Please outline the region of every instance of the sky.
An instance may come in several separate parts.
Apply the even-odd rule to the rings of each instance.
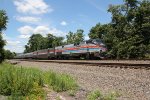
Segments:
[[[34,34],[39,33],[43,35],[44,37],[48,33],[50,33],[56,36],[60,36],[65,37],[66,35],[69,31],[76,32],[77,29],[83,29],[84,31],[84,35],[86,40],[89,39],[88,34],[91,28],[97,24],[98,23],[104,24],[107,23],[111,22],[111,14],[107,12],[107,10],[110,4],[116,5],[124,3],[123,2],[123,0],[0,0],[0,9],[1,9],[5,10],[9,19],[7,26],[7,30],[3,31],[3,37],[6,41],[6,44],[5,49],[7,49],[13,52],[20,53],[24,52],[24,47],[27,43],[28,41],[30,36],[34,33]]]

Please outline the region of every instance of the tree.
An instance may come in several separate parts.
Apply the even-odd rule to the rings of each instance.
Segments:
[[[30,51],[30,47],[27,45],[25,45],[25,48],[24,53],[29,53]]]
[[[84,39],[83,31],[84,32],[82,29],[78,29],[76,33],[70,32],[66,35],[67,40],[67,44],[70,44],[82,42]]]
[[[112,14],[112,22],[110,23],[112,27],[111,29],[105,37],[105,39],[111,41],[112,45],[109,52],[111,54],[115,57],[120,58],[140,58],[145,56],[146,52],[146,48],[148,43],[150,43],[149,41],[150,33],[149,31],[150,27],[149,21],[150,19],[150,12],[149,10],[150,6],[150,2],[145,0],[145,1],[140,2],[136,0],[125,0],[125,4],[123,5],[111,6],[108,11]],[[111,38],[107,37],[110,36],[111,36]]]
[[[64,38],[62,37],[55,37],[52,43],[52,47],[60,46],[64,44],[63,42]]]
[[[144,0],[144,1],[140,3],[140,5],[137,9],[137,13],[135,13],[135,17],[134,24],[136,28],[136,31],[143,37],[143,41],[141,41],[141,43],[148,44],[150,43],[150,9],[149,11],[150,7],[150,1]]]
[[[3,39],[1,33],[0,35],[0,64],[4,59],[4,55],[5,57],[4,52],[4,48],[3,48],[5,44],[5,41]]]
[[[53,43],[53,42],[55,38],[55,36],[51,34],[47,34],[46,41],[47,39],[47,44],[46,42],[47,48],[52,48],[54,46]]]
[[[70,31],[66,36],[67,40],[67,44],[73,44],[74,43],[75,35],[74,33]]]
[[[50,34],[46,34],[48,35],[44,38],[43,44],[44,42],[43,46],[44,44],[44,49],[51,48],[55,47],[54,46],[54,44],[53,43],[56,37],[56,36],[53,35],[49,33]]]
[[[95,26],[90,29],[89,37],[92,39],[100,38],[101,40],[103,38],[103,34],[104,36],[107,32],[107,24],[102,25],[99,23],[97,24],[95,25],[97,26]]]
[[[8,22],[8,18],[5,11],[4,10],[0,10],[0,32],[3,32],[1,31],[6,30],[6,27]]]
[[[16,53],[14,52],[9,51],[11,50],[5,50],[5,59],[13,59],[16,55]]]
[[[44,37],[40,34],[33,34],[30,38],[26,46],[25,47],[25,51],[23,52],[31,52],[42,49],[43,48],[45,47],[43,47],[44,45],[43,46],[44,42],[43,44]]]
[[[47,34],[47,37],[43,40],[45,40],[45,49],[48,48],[52,48],[56,46],[59,46],[65,44],[63,42],[64,38],[62,37],[57,37],[51,34]]]
[[[24,53],[27,53],[35,51],[44,49],[53,48],[56,46],[59,46],[65,44],[63,42],[64,38],[62,37],[58,37],[51,35],[53,34],[48,34],[46,35],[48,36],[44,37],[40,34],[33,34],[30,38],[27,44],[26,46],[25,44],[25,48]]]
[[[76,34],[74,42],[77,43],[82,42],[84,39],[83,31],[84,32],[82,29],[78,29],[76,33],[74,34]]]
[[[99,38],[104,40],[107,46],[108,50],[108,54],[112,55],[113,58],[127,58],[125,59],[132,58],[140,58],[144,57],[147,52],[150,52],[150,50],[146,49],[150,43],[150,22],[149,24],[150,18],[150,1],[146,0],[141,1],[141,2],[137,0],[125,0],[123,5],[114,5],[116,6],[110,5],[108,12],[110,12],[112,16],[112,20],[110,23],[102,25],[100,24],[98,24],[90,30],[89,37],[92,38]]]
[[[4,55],[5,57],[4,52],[4,48],[3,48],[5,44],[5,42],[2,37],[2,31],[7,29],[6,28],[8,22],[8,18],[5,11],[4,10],[0,10],[0,64],[4,59]]]

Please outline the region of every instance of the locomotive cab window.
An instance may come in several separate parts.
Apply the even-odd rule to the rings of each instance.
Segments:
[[[74,47],[75,46],[79,45],[79,43],[74,43]]]
[[[92,43],[97,44],[101,44],[103,42],[99,39],[94,39],[92,42]]]
[[[92,40],[88,40],[87,39],[86,44],[92,43]]]

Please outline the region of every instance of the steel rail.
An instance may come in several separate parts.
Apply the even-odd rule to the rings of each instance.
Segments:
[[[107,62],[109,60],[106,60],[106,62],[102,62],[100,61],[101,62],[96,62],[96,63],[91,60],[40,60],[26,59],[21,59],[17,61],[23,61],[38,62],[53,63],[57,63],[61,64],[62,63],[67,64],[82,65],[94,66],[105,67],[112,67],[119,68],[117,67],[121,68],[125,68],[138,69],[144,69],[149,70],[150,68],[150,62],[148,63],[130,63],[132,62],[128,63],[127,62],[125,63],[117,61],[119,60],[114,60],[119,62],[115,63],[117,62]],[[122,61],[121,59],[120,61]]]

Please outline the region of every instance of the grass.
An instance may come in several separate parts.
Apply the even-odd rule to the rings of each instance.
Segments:
[[[100,91],[96,90],[97,91],[92,91],[92,92],[88,94],[87,99],[88,100],[116,100],[116,98],[120,95],[116,92],[112,92],[106,95],[103,95]]]
[[[9,98],[13,98],[11,99],[18,97],[23,99],[24,96],[24,98],[29,97],[27,98],[34,97],[32,98],[37,97],[44,98],[44,90],[42,88],[44,84],[43,75],[42,76],[42,71],[32,68],[15,67],[13,65],[6,63],[4,63],[0,65],[0,94],[3,95],[8,96],[12,96]]]
[[[68,92],[70,96],[74,96],[78,87],[74,79],[70,76],[66,74],[62,74],[53,72],[54,71],[49,71],[45,72],[38,69],[32,68],[26,68],[12,65],[8,63],[4,63],[0,64],[0,95],[7,96],[8,98],[8,100],[45,100],[46,94],[46,93],[43,88],[45,84],[46,85],[49,85],[49,89],[50,88],[57,92],[67,91]],[[87,99],[88,100],[116,100],[116,99],[119,95],[115,92],[110,93],[106,95],[103,95],[100,91],[96,90],[88,94]]]
[[[75,95],[77,91],[76,89],[74,90],[69,90],[68,92],[69,96],[73,96],[71,97],[75,96]]]
[[[77,87],[77,85],[74,79],[70,76],[66,74],[61,74],[55,73],[52,71],[48,71],[50,72],[46,72],[47,82],[52,89],[58,92],[60,92],[70,90],[75,90]]]
[[[44,84],[48,84],[49,86],[49,87],[58,92],[71,90],[75,90],[77,87],[77,85],[74,79],[68,75],[55,73],[52,71],[43,72],[43,71],[33,68],[25,68],[17,66],[17,67],[12,65],[8,63],[3,63],[1,64],[0,65],[0,95],[8,96],[8,99],[11,100],[44,100],[46,95],[46,93],[43,89]]]
[[[98,100],[99,99],[100,100],[102,97],[102,93],[101,95],[100,91],[96,90],[97,91],[94,91],[89,94],[88,93],[87,99],[90,100]]]

